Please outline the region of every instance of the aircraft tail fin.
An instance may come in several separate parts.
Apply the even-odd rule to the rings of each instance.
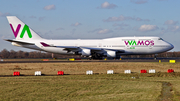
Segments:
[[[39,39],[43,39],[30,28],[15,16],[7,16],[8,21],[15,37],[17,41],[18,40],[28,40]]]

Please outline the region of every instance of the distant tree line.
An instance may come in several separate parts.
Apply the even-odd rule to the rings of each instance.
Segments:
[[[7,49],[3,49],[0,53],[0,57],[3,58],[67,58],[74,57],[78,57],[80,56],[70,55],[66,55],[54,54],[45,52],[39,51],[25,52],[20,50],[18,51],[10,50],[9,52]]]
[[[38,51],[26,52],[19,50],[21,51],[16,51],[12,50],[8,51],[7,49],[3,49],[0,53],[0,57],[3,58],[73,58],[71,57],[75,58],[79,58],[81,56],[77,55],[65,55],[55,54],[44,52]],[[157,54],[156,57],[180,57],[180,52],[165,52],[163,53]],[[150,55],[132,55],[120,56],[123,58],[146,58],[144,57],[149,58],[153,58],[154,56],[154,54]]]

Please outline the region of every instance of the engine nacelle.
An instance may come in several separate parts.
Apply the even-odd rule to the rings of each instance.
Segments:
[[[10,43],[15,46],[23,47],[21,45],[15,42]]]
[[[107,57],[116,57],[116,52],[114,51],[107,51]]]
[[[89,49],[82,49],[81,54],[83,56],[90,56],[91,54],[91,50]]]
[[[83,49],[80,51],[74,52],[74,54],[79,55],[86,56],[90,56],[91,54],[91,50],[89,49]]]

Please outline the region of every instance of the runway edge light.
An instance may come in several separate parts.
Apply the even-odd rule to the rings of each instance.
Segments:
[[[143,73],[147,73],[147,70],[142,70],[139,72]]]
[[[149,73],[155,73],[155,69],[151,69],[150,68]]]
[[[41,76],[41,71],[35,71],[35,76]]]
[[[177,61],[173,60],[169,60],[169,63],[175,63]]]
[[[131,70],[125,70],[124,73],[126,74],[130,74],[131,72]]]
[[[175,71],[172,69],[168,69],[167,72],[169,73],[173,73]]]
[[[20,72],[16,71],[13,73],[13,76],[20,76]]]
[[[108,69],[107,74],[114,74],[114,71],[113,70],[109,70]]]
[[[71,58],[67,60],[71,61],[74,61],[76,59],[73,58]]]
[[[88,70],[87,72],[86,70],[86,75],[92,75],[93,73],[93,71],[92,70]]]
[[[58,70],[57,75],[64,75],[64,71],[59,71]]]

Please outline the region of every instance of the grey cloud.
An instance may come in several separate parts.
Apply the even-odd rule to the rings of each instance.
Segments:
[[[91,31],[88,31],[88,33],[92,33],[97,32],[103,29],[101,28],[96,29]]]
[[[175,32],[180,32],[180,26],[172,25],[170,26],[168,26],[167,29],[163,28],[161,28],[161,34],[163,34],[168,32],[172,32],[177,33]]]
[[[109,29],[105,29],[99,28],[92,31],[89,31],[89,33],[104,34],[106,34],[114,32],[113,31]]]
[[[45,10],[54,10],[56,8],[55,5],[48,5],[43,8]]]
[[[132,19],[132,17],[126,17],[122,15],[118,17],[110,17],[107,19],[102,21],[107,22],[120,21],[122,21]]]
[[[34,19],[35,18],[37,17],[35,16],[30,16],[30,18]]]
[[[172,20],[168,20],[164,22],[164,25],[168,25],[167,26],[166,30],[164,27],[161,31],[161,33],[172,32],[177,33],[175,32],[180,32],[180,26],[175,25],[179,23],[180,22]]]
[[[143,32],[152,31],[159,29],[160,28],[156,25],[141,25],[138,30]]]
[[[167,21],[166,20],[164,24],[167,25],[175,25],[179,22],[178,21],[168,20]]]
[[[124,30],[124,28],[122,27],[119,27],[115,28],[115,30]]]
[[[108,9],[113,9],[117,7],[118,7],[118,6],[114,4],[110,4],[109,2],[105,2],[100,5],[102,6],[97,8]]]
[[[175,32],[180,31],[180,26],[168,26],[167,31],[170,31]]]
[[[109,22],[120,21],[130,20],[141,21],[151,21],[148,19],[144,19],[137,17],[132,17],[120,15],[119,17],[110,17],[106,19],[102,20],[105,22]]]
[[[148,19],[142,19],[138,17],[134,19],[137,21],[151,21]]]
[[[143,4],[148,2],[148,0],[131,0],[132,3],[139,4]]]
[[[127,24],[123,24],[125,23],[118,24],[117,23],[113,24],[114,27],[118,26],[122,27],[126,26],[130,26]]]
[[[83,24],[77,22],[73,24],[71,24],[71,26],[75,26],[75,27]]]
[[[10,15],[10,13],[1,13],[0,11],[0,17],[5,17]]]
[[[96,33],[99,34],[106,34],[114,32],[113,31],[109,29],[104,29],[100,30]]]
[[[39,21],[41,21],[45,19],[45,17],[39,17]]]
[[[55,30],[63,30],[65,29],[60,27]]]

